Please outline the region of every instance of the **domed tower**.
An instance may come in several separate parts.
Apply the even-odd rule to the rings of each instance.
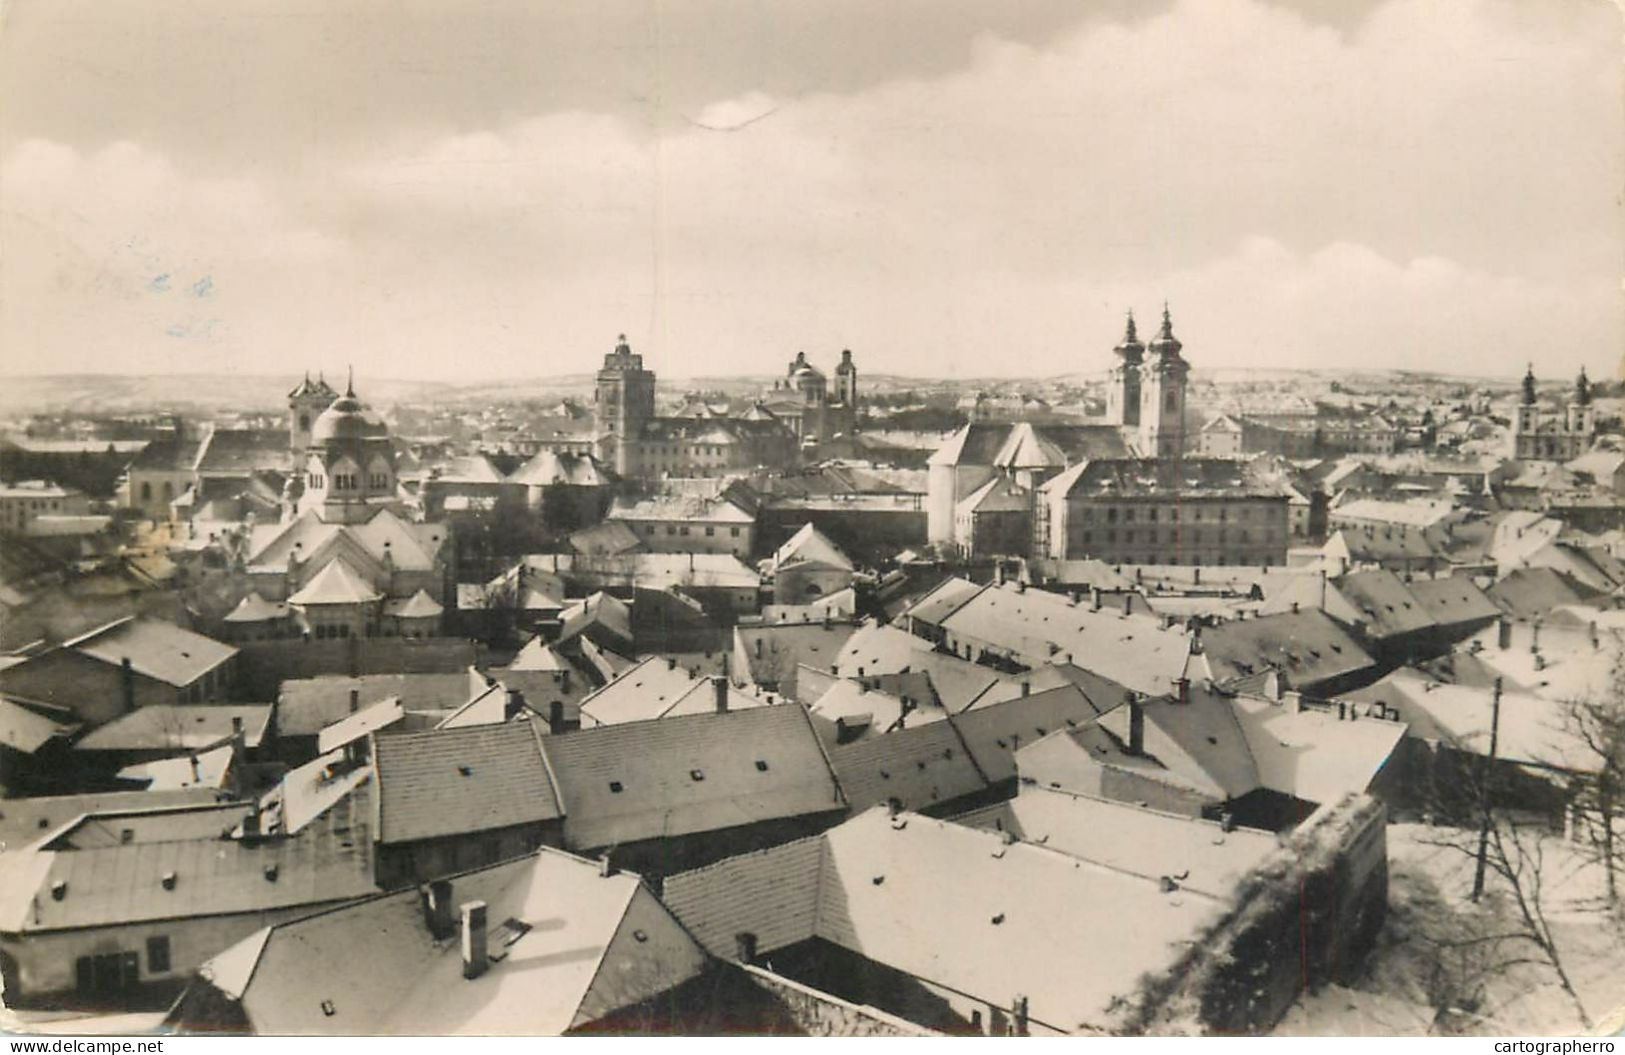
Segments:
[[[791,386],[801,397],[803,403],[809,405],[824,405],[827,401],[827,386],[825,376],[809,363],[804,350],[790,363],[789,378]]]
[[[598,372],[595,395],[594,416],[597,438],[597,454],[600,460],[612,466],[619,475],[627,476],[635,473],[637,443],[655,412],[655,373],[644,368],[642,356],[632,352],[625,335],[621,334],[613,351],[605,356],[602,369]]]
[[[1538,415],[1536,381],[1531,362],[1522,380],[1520,401],[1514,412],[1513,432],[1515,456],[1519,458],[1532,458],[1538,456]]]
[[[1140,375],[1146,346],[1137,337],[1135,321],[1131,310],[1127,318],[1124,340],[1113,350],[1121,361],[1110,370],[1107,395],[1107,420],[1113,424],[1134,426],[1140,422]]]
[[[301,383],[288,393],[289,409],[289,431],[290,449],[297,460],[310,446],[312,426],[316,418],[339,396],[320,376],[314,382],[310,379],[307,370]]]
[[[1181,355],[1182,345],[1172,332],[1170,312],[1165,304],[1161,329],[1147,346],[1147,357],[1141,368],[1140,428],[1142,453],[1149,457],[1178,459],[1183,456],[1186,389],[1189,365]]]
[[[855,412],[858,405],[857,373],[851,349],[844,349],[841,354],[841,358],[836,368],[836,385],[837,399]]]
[[[299,512],[314,510],[325,523],[362,523],[370,520],[377,509],[394,501],[396,494],[395,455],[386,424],[360,401],[353,389],[353,377],[344,395],[334,400],[314,421],[304,464],[305,474],[303,494],[299,498]]]
[[[840,420],[836,426],[839,431],[849,434],[857,432],[858,410],[858,392],[857,373],[851,349],[844,349],[836,368],[835,397],[840,406]]]
[[[1592,404],[1591,386],[1583,365],[1576,381],[1574,393],[1567,409],[1567,419],[1568,431],[1572,434],[1575,456],[1588,450],[1595,433],[1595,413]]]

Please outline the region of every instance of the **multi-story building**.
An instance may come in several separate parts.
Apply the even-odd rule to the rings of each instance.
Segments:
[[[77,490],[41,480],[29,480],[10,484],[0,483],[0,531],[29,535],[35,523],[41,519],[87,516],[90,512],[89,497]]]
[[[1284,565],[1289,544],[1289,496],[1282,487],[1252,478],[1249,463],[1226,459],[1157,460],[1153,459],[1112,459],[1080,463],[1039,487],[1034,512],[1033,548],[1035,555],[1057,561],[1093,558],[1116,564],[1248,565],[1269,566]]]

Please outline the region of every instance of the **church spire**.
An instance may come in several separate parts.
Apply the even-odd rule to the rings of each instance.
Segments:
[[[1523,405],[1532,406],[1536,404],[1536,381],[1533,372],[1532,362],[1530,362],[1522,382]]]
[[[346,392],[345,394],[347,398],[355,398],[355,394],[353,384],[353,363],[347,366],[348,371]]]
[[[1115,349],[1117,354],[1130,363],[1137,363],[1142,359],[1145,346],[1137,336],[1137,330],[1132,310],[1128,310],[1124,337],[1122,341]]]
[[[1575,391],[1575,401],[1578,405],[1585,406],[1590,404],[1592,398],[1590,384],[1583,364],[1577,379]]]

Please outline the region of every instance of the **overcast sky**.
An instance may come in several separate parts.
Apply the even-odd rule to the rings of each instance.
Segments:
[[[484,380],[590,370],[623,330],[663,374],[773,372],[800,349],[827,367],[849,346],[863,371],[969,376],[1105,369],[1129,307],[1149,323],[1167,297],[1189,359],[1201,366],[1392,366],[1511,374],[1532,358],[1543,376],[1615,375],[1625,344],[1621,195],[1625,166],[1620,10],[1608,0],[1054,0],[592,0],[578,4],[449,0],[6,0],[0,43],[0,355],[9,373],[357,370],[358,375]]]

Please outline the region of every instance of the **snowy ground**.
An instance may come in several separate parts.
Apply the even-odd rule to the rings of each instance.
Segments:
[[[1472,847],[1473,832],[1400,823],[1389,827],[1390,915],[1383,936],[1362,978],[1349,988],[1331,987],[1300,1002],[1276,1029],[1282,1035],[1408,1035],[1439,1034],[1553,1036],[1587,1032],[1580,1010],[1532,943],[1516,938],[1493,939],[1523,930],[1505,882],[1491,874],[1485,897],[1476,905],[1470,899],[1474,868],[1472,858],[1455,847]],[[1602,869],[1582,859],[1560,836],[1538,840],[1544,904],[1559,954],[1594,1030],[1616,1024],[1625,1010],[1625,921],[1605,911]],[[1447,1003],[1457,1010],[1441,1016],[1434,1010]]]

